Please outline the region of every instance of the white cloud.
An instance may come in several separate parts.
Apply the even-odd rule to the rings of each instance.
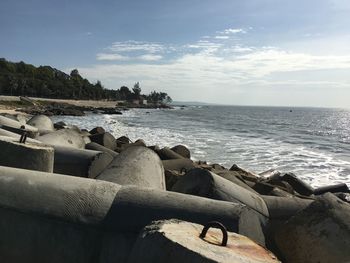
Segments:
[[[246,53],[254,51],[254,47],[249,47],[238,45],[236,45],[232,47],[226,47],[222,50],[226,53],[232,53],[230,54],[239,53]]]
[[[128,41],[124,42],[114,42],[108,49],[114,52],[125,52],[144,51],[150,53],[154,53],[164,51],[165,49],[166,48],[162,45],[157,43],[144,42],[136,41]]]
[[[227,34],[225,35],[232,34],[236,34],[240,33],[244,34],[247,33],[244,29],[240,28],[228,28],[230,29],[226,29],[222,31],[217,32],[221,34]]]
[[[130,59],[129,57],[118,54],[111,54],[103,53],[99,53],[96,55],[96,59],[99,60],[116,61],[125,61]]]
[[[331,87],[345,90],[349,85],[350,79],[345,72],[350,69],[350,52],[339,55],[322,55],[299,51],[293,51],[272,46],[246,46],[239,40],[222,41],[218,39],[202,39],[196,42],[180,46],[158,44],[142,42],[122,42],[114,43],[114,53],[110,54],[101,53],[97,55],[97,60],[116,60],[115,65],[97,65],[90,67],[78,67],[80,73],[94,80],[100,79],[107,88],[118,88],[123,85],[137,81],[141,81],[145,94],[152,89],[163,90],[171,95],[177,100],[188,100],[192,98],[199,100],[232,103],[236,95],[245,93],[249,94],[248,90],[255,90],[261,88],[260,92],[266,89],[275,89],[288,87],[289,91],[296,87],[300,90]],[[321,71],[330,72],[324,78],[320,78]],[[129,60],[126,65],[118,64],[118,61]],[[115,51],[126,52],[139,51],[134,53],[119,54]],[[170,56],[170,60],[163,57],[165,53]],[[238,32],[237,30],[231,29],[230,32]],[[339,75],[331,74],[338,71]],[[308,74],[313,71],[318,73]],[[223,96],[219,94],[228,94]]]
[[[215,36],[215,39],[229,39],[229,36]]]
[[[276,49],[257,49],[247,54],[237,55],[230,58],[222,58],[209,53],[201,52],[193,54],[188,53],[171,62],[159,64],[150,64],[137,63],[125,65],[97,65],[91,68],[79,68],[79,71],[95,79],[109,79],[118,78],[121,82],[128,79],[132,80],[148,79],[148,81],[154,80],[151,85],[162,86],[162,83],[170,83],[169,87],[180,84],[188,87],[190,83],[193,89],[215,83],[234,83],[238,85],[243,85],[253,81],[267,81],[267,77],[274,73],[281,72],[306,71],[310,70],[333,69],[350,69],[350,56],[316,56],[300,53],[294,53]],[[143,60],[152,60],[152,57],[144,57]],[[269,83],[274,80],[268,79]]]
[[[132,57],[130,56],[125,56],[118,54],[117,54],[100,53],[96,55],[96,59],[100,61],[130,61],[134,60],[151,61],[157,61],[163,58],[161,55],[150,54],[146,54],[139,56]]]
[[[334,89],[333,101],[336,101],[336,93],[340,99],[348,93],[350,78],[341,80],[335,79],[320,79],[316,77],[305,80],[294,77],[290,79],[287,75],[281,78],[275,75],[279,73],[295,72],[300,75],[304,75],[313,70],[326,70],[331,72],[337,69],[350,69],[350,56],[313,56],[301,53],[293,53],[281,50],[257,49],[249,53],[228,58],[223,58],[210,54],[201,52],[194,54],[186,54],[171,62],[149,64],[139,61],[132,64],[122,65],[96,65],[92,67],[78,68],[80,73],[94,80],[100,80],[108,88],[118,88],[123,85],[131,85],[136,81],[141,81],[144,93],[147,93],[155,89],[164,91],[171,95],[175,100],[189,100],[193,99],[212,102],[245,104],[258,103],[258,97],[272,89],[275,98],[271,103],[285,103],[277,100],[278,94],[285,97],[285,92],[289,93],[291,98],[295,88],[301,95],[304,90],[310,97],[311,106],[313,102],[310,89],[315,92],[313,96],[319,96],[318,89]],[[295,99],[293,103],[300,103],[295,95]]]
[[[191,50],[195,49],[198,52],[210,54],[215,52],[219,50],[223,45],[222,43],[216,43],[206,40],[199,40],[199,41],[193,44],[188,44],[183,46],[183,47],[188,53],[188,49]]]
[[[137,57],[138,59],[146,61],[156,61],[162,59],[162,56],[160,55],[148,54],[147,54]]]

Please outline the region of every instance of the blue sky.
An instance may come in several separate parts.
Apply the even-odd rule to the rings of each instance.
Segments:
[[[257,0],[238,1],[230,0],[203,0],[93,1],[1,0],[0,5],[0,31],[1,35],[0,56],[12,61],[23,61],[37,65],[50,65],[66,72],[74,68],[91,81],[101,80],[106,88],[118,88],[123,85],[131,87],[139,80],[144,93],[154,90],[162,90],[172,96],[174,100],[207,102],[242,105],[277,105],[350,107],[350,0],[311,0],[307,1]]]

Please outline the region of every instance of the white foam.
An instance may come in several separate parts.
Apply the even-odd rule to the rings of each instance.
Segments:
[[[343,157],[339,158],[335,154],[325,151],[316,150],[305,145],[301,145],[297,141],[285,142],[281,140],[270,138],[264,138],[249,134],[238,135],[228,131],[218,130],[214,132],[203,127],[187,126],[191,118],[174,119],[165,112],[154,110],[147,110],[151,114],[146,114],[145,110],[129,110],[120,115],[90,115],[83,117],[64,117],[58,116],[54,117],[55,121],[62,120],[70,124],[74,124],[82,128],[91,129],[97,126],[101,126],[105,128],[117,137],[125,135],[132,140],[143,138],[148,145],[171,146],[184,143],[190,150],[194,160],[206,160],[213,163],[218,163],[229,168],[234,163],[258,173],[272,168],[285,172],[292,172],[315,187],[334,183],[343,182],[350,184],[350,162]],[[179,121],[169,127],[168,123]],[[187,120],[184,125],[179,124]]]

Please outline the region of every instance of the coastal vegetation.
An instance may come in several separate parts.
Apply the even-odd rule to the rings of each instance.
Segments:
[[[108,89],[104,88],[101,82],[92,83],[81,76],[77,69],[73,69],[69,75],[57,69],[50,66],[42,66],[36,67],[33,65],[24,63],[23,61],[16,63],[8,61],[4,58],[0,58],[0,94],[11,96],[26,96],[42,98],[67,99],[92,100],[111,100],[132,102],[141,100],[146,101],[156,104],[168,103],[172,101],[171,97],[167,93],[163,92],[152,91],[149,95],[145,95],[141,94],[141,88],[139,82],[135,83],[134,87],[130,90],[128,87],[124,86],[118,89]]]

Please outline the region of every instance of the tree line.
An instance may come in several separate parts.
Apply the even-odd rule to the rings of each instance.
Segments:
[[[99,80],[95,83],[91,83],[80,75],[77,69],[72,70],[69,75],[61,71],[49,66],[42,66],[36,67],[32,65],[21,62],[16,63],[8,61],[4,58],[0,58],[0,94],[14,96],[25,96],[46,98],[67,99],[81,99],[100,100],[104,99],[111,100],[123,100],[130,101],[144,99],[155,104],[160,103],[168,103],[172,101],[170,96],[167,93],[154,91],[147,95],[141,94],[141,88],[138,81],[131,90],[127,87],[123,86],[119,89],[105,89]]]

